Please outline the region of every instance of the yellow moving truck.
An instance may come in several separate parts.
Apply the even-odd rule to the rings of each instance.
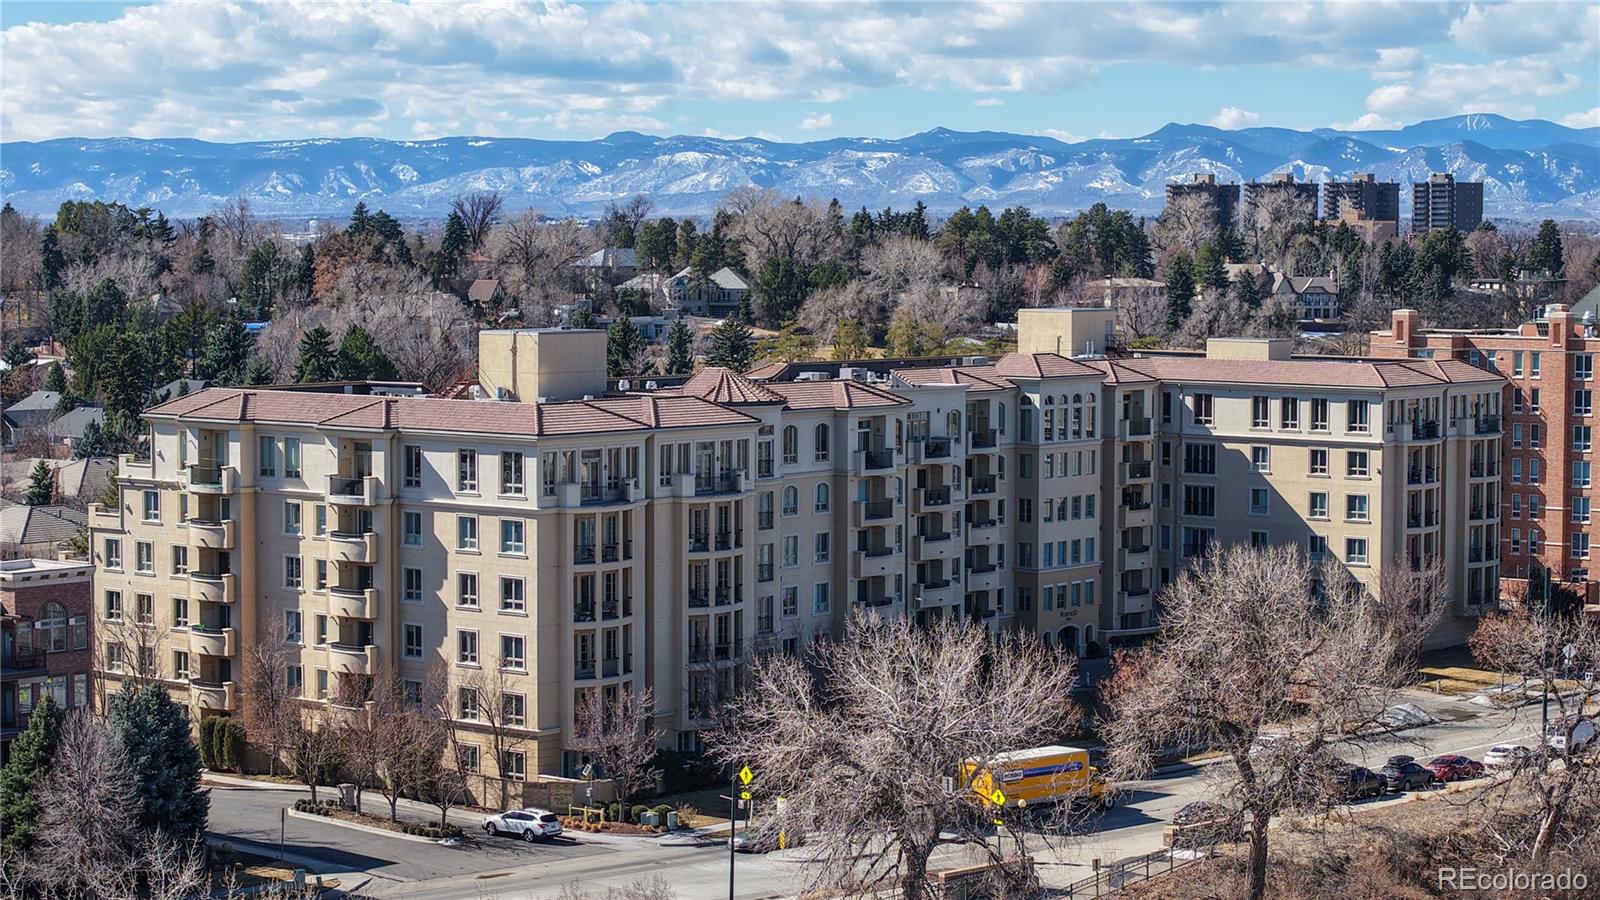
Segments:
[[[1058,803],[1094,803],[1105,809],[1115,804],[1115,792],[1090,764],[1088,752],[1084,749],[1062,746],[1047,746],[999,754],[987,766],[971,761],[963,767],[963,779],[986,802],[996,806],[996,789],[1003,795],[1003,804],[1008,807],[1046,805]]]

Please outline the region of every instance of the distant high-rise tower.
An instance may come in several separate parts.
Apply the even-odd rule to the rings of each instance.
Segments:
[[[1479,182],[1459,182],[1449,173],[1433,173],[1427,181],[1413,183],[1413,205],[1411,221],[1412,232],[1420,234],[1432,230],[1453,227],[1463,232],[1475,229],[1483,220],[1483,184]]]
[[[1382,221],[1399,221],[1399,184],[1395,182],[1378,182],[1374,173],[1360,173],[1353,176],[1351,181],[1330,181],[1323,184],[1323,218],[1331,220],[1339,219],[1345,209],[1355,209],[1361,218]]]
[[[1240,200],[1240,185],[1236,183],[1218,183],[1213,173],[1195,173],[1190,182],[1169,182],[1166,186],[1166,201],[1169,205],[1178,197],[1200,195],[1209,197],[1215,205],[1218,228],[1225,229],[1234,227]]]

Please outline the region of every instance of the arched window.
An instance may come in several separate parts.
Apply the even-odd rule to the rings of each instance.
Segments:
[[[831,441],[830,429],[827,423],[819,423],[815,429],[815,461],[827,461],[830,455]]]
[[[783,504],[782,515],[789,516],[797,514],[798,510],[798,493],[797,488],[792,485],[785,487],[783,494]]]
[[[1047,395],[1044,401],[1042,439],[1048,441],[1054,440],[1055,422],[1055,400],[1053,396]]]
[[[798,429],[793,425],[789,425],[783,431],[783,463],[788,464],[796,464],[798,460]]]
[[[40,617],[34,624],[35,636],[35,646],[45,649],[49,652],[61,652],[68,649],[68,628],[66,610],[62,604],[53,601],[45,604]]]
[[[1084,431],[1086,437],[1093,439],[1096,435],[1097,422],[1096,405],[1096,398],[1093,393],[1085,394],[1085,414]]]
[[[1071,400],[1071,435],[1073,439],[1083,438],[1083,423],[1082,398],[1080,394],[1073,394]]]
[[[961,414],[957,411],[951,411],[947,417],[947,436],[959,441],[961,437]]]
[[[815,512],[825,512],[829,510],[830,506],[830,489],[828,484],[824,482],[817,484],[815,492]]]

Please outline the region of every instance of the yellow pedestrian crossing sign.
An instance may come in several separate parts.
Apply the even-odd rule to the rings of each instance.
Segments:
[[[1003,806],[1006,802],[1006,796],[1001,789],[997,788],[988,796],[992,803],[997,806]]]
[[[744,765],[738,773],[738,777],[742,784],[749,785],[753,779],[754,774],[748,765]]]
[[[741,791],[739,795],[740,799],[746,801],[750,800],[752,797],[751,791]]]

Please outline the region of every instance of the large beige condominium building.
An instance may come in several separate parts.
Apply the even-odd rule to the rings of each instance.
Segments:
[[[1101,345],[1112,309],[1031,311],[1022,318],[1021,351],[1003,357],[896,363],[773,365],[747,375],[709,368],[680,386],[607,393],[603,332],[559,331],[485,332],[479,401],[213,388],[149,409],[150,454],[121,460],[122,507],[91,512],[101,678],[114,683],[135,673],[161,679],[199,715],[242,710],[244,654],[259,641],[286,642],[294,661],[287,676],[308,702],[358,703],[377,676],[418,684],[442,664],[464,729],[484,731],[484,705],[493,702],[520,736],[518,750],[497,761],[480,740],[482,771],[518,778],[575,773],[580,761],[566,746],[585,694],[651,687],[667,742],[688,751],[755,652],[797,652],[819,635],[839,634],[852,608],[921,620],[960,617],[1038,633],[1076,653],[1152,632],[1159,619],[1158,588],[1212,541],[1293,543],[1336,556],[1359,578],[1407,552],[1443,559],[1458,613],[1494,596],[1499,376],[1454,361],[1292,361],[1281,342],[1216,342],[1205,357],[1072,358],[1043,348]]]

